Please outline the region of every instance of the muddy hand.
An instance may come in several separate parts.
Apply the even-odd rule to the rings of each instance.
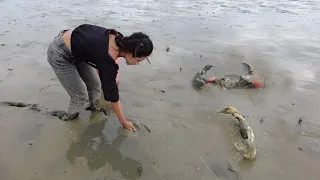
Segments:
[[[134,125],[132,125],[134,124],[130,122],[126,120],[127,121],[125,121],[122,123],[121,123],[123,127],[124,128],[131,131],[136,131],[136,129]]]

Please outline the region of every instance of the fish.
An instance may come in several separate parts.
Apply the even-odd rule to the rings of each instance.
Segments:
[[[245,159],[251,160],[256,158],[256,146],[254,140],[255,142],[255,136],[253,131],[247,120],[241,115],[235,107],[229,106],[228,106],[219,111],[218,113],[229,114],[230,114],[235,117],[238,121],[240,126],[240,129],[239,129],[242,141],[242,143],[246,146],[244,147],[239,146],[239,142],[235,142],[234,146],[236,151],[240,153]]]
[[[262,84],[261,79],[257,72],[258,71],[255,71],[252,65],[247,62],[244,61],[243,64],[248,70],[248,74],[246,75],[238,75],[230,74],[219,77],[220,76],[212,77],[207,77],[207,71],[213,67],[215,66],[210,65],[206,65],[202,70],[197,72],[194,77],[193,80],[194,84],[196,84],[197,91],[207,84],[211,83],[219,86],[223,88],[224,89],[236,89],[257,88],[262,88],[263,86],[263,82]]]

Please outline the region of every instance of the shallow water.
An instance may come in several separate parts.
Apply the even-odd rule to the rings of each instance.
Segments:
[[[161,0],[128,1],[82,0],[75,2],[63,0],[54,1],[40,0],[34,1],[10,0],[1,0],[0,8],[0,101],[21,101],[38,104],[49,109],[66,108],[69,98],[60,85],[46,60],[46,47],[61,29],[73,28],[82,23],[89,23],[116,28],[126,36],[135,31],[142,31],[150,35],[154,42],[155,48],[153,55],[149,58],[152,64],[142,63],[134,68],[126,66],[124,60],[120,64],[120,95],[126,116],[147,125],[152,131],[151,135],[143,128],[136,133],[119,130],[120,126],[114,114],[107,118],[97,115],[91,116],[87,111],[82,113],[79,121],[67,123],[41,113],[35,113],[24,108],[0,107],[0,179],[28,179],[32,180],[77,179],[211,179],[224,179],[226,162],[230,163],[243,179],[318,179],[320,160],[320,125],[318,109],[319,99],[319,80],[320,75],[318,58],[320,50],[319,32],[320,28],[320,2],[313,0],[305,1],[283,0],[243,1],[222,0],[218,1],[194,0],[175,1]],[[245,73],[241,61],[248,61],[266,77],[266,88],[259,90],[231,90],[225,91],[213,86],[209,86],[199,92],[192,90],[190,82],[195,72],[207,64],[213,64],[217,67],[210,70],[210,75],[239,74]],[[232,151],[231,147],[233,138],[232,125],[233,118],[226,115],[217,115],[216,112],[228,105],[232,105],[248,118],[256,135],[256,142],[259,147],[257,159],[253,162],[241,161],[241,157]],[[306,116],[301,128],[296,125],[301,116]],[[260,118],[266,115],[266,120],[260,125]],[[170,51],[166,52],[166,46],[170,47]],[[142,167],[142,173],[137,172]]]

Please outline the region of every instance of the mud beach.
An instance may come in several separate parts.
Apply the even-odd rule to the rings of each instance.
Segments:
[[[0,102],[23,102],[29,104],[37,104],[38,111],[34,111],[27,107],[0,106],[0,180],[179,180],[226,180],[244,179],[249,180],[299,180],[303,179],[318,180],[320,176],[320,114],[318,106],[320,102],[320,55],[320,2],[316,0],[301,1],[289,0],[259,0],[255,1],[243,0],[177,0],[173,1],[163,0],[116,0],[112,1],[100,0],[57,1],[39,0],[24,1],[20,0],[1,0],[0,8]],[[46,53],[49,42],[63,29],[73,28],[82,23],[88,23],[115,28],[125,35],[138,31],[146,32],[153,40],[155,48],[150,60],[151,64],[146,62],[134,67],[126,66],[125,61],[120,61],[120,78],[119,87],[122,104],[127,118],[134,120],[139,127],[136,133],[123,130],[114,114],[106,116],[99,113],[92,113],[84,110],[77,121],[65,122],[40,111],[67,108],[69,97],[58,81],[46,59]],[[196,91],[192,88],[191,81],[196,71],[208,64],[216,65],[207,75],[244,74],[243,61],[251,63],[257,71],[262,72],[266,80],[264,89],[241,89],[224,91],[213,86],[207,86],[200,91]],[[254,132],[257,146],[257,158],[253,161],[243,160],[240,154],[231,149],[237,137],[232,117],[216,113],[225,106],[234,106],[245,116]]]

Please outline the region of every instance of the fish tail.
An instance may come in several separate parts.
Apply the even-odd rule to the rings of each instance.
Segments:
[[[251,76],[252,74],[254,71],[254,70],[253,66],[249,63],[245,61],[243,63],[246,67],[248,70],[248,72]]]
[[[209,70],[213,67],[215,66],[212,65],[208,65],[204,66],[204,67],[201,71],[201,73],[200,71],[201,75],[206,74],[208,70]]]

